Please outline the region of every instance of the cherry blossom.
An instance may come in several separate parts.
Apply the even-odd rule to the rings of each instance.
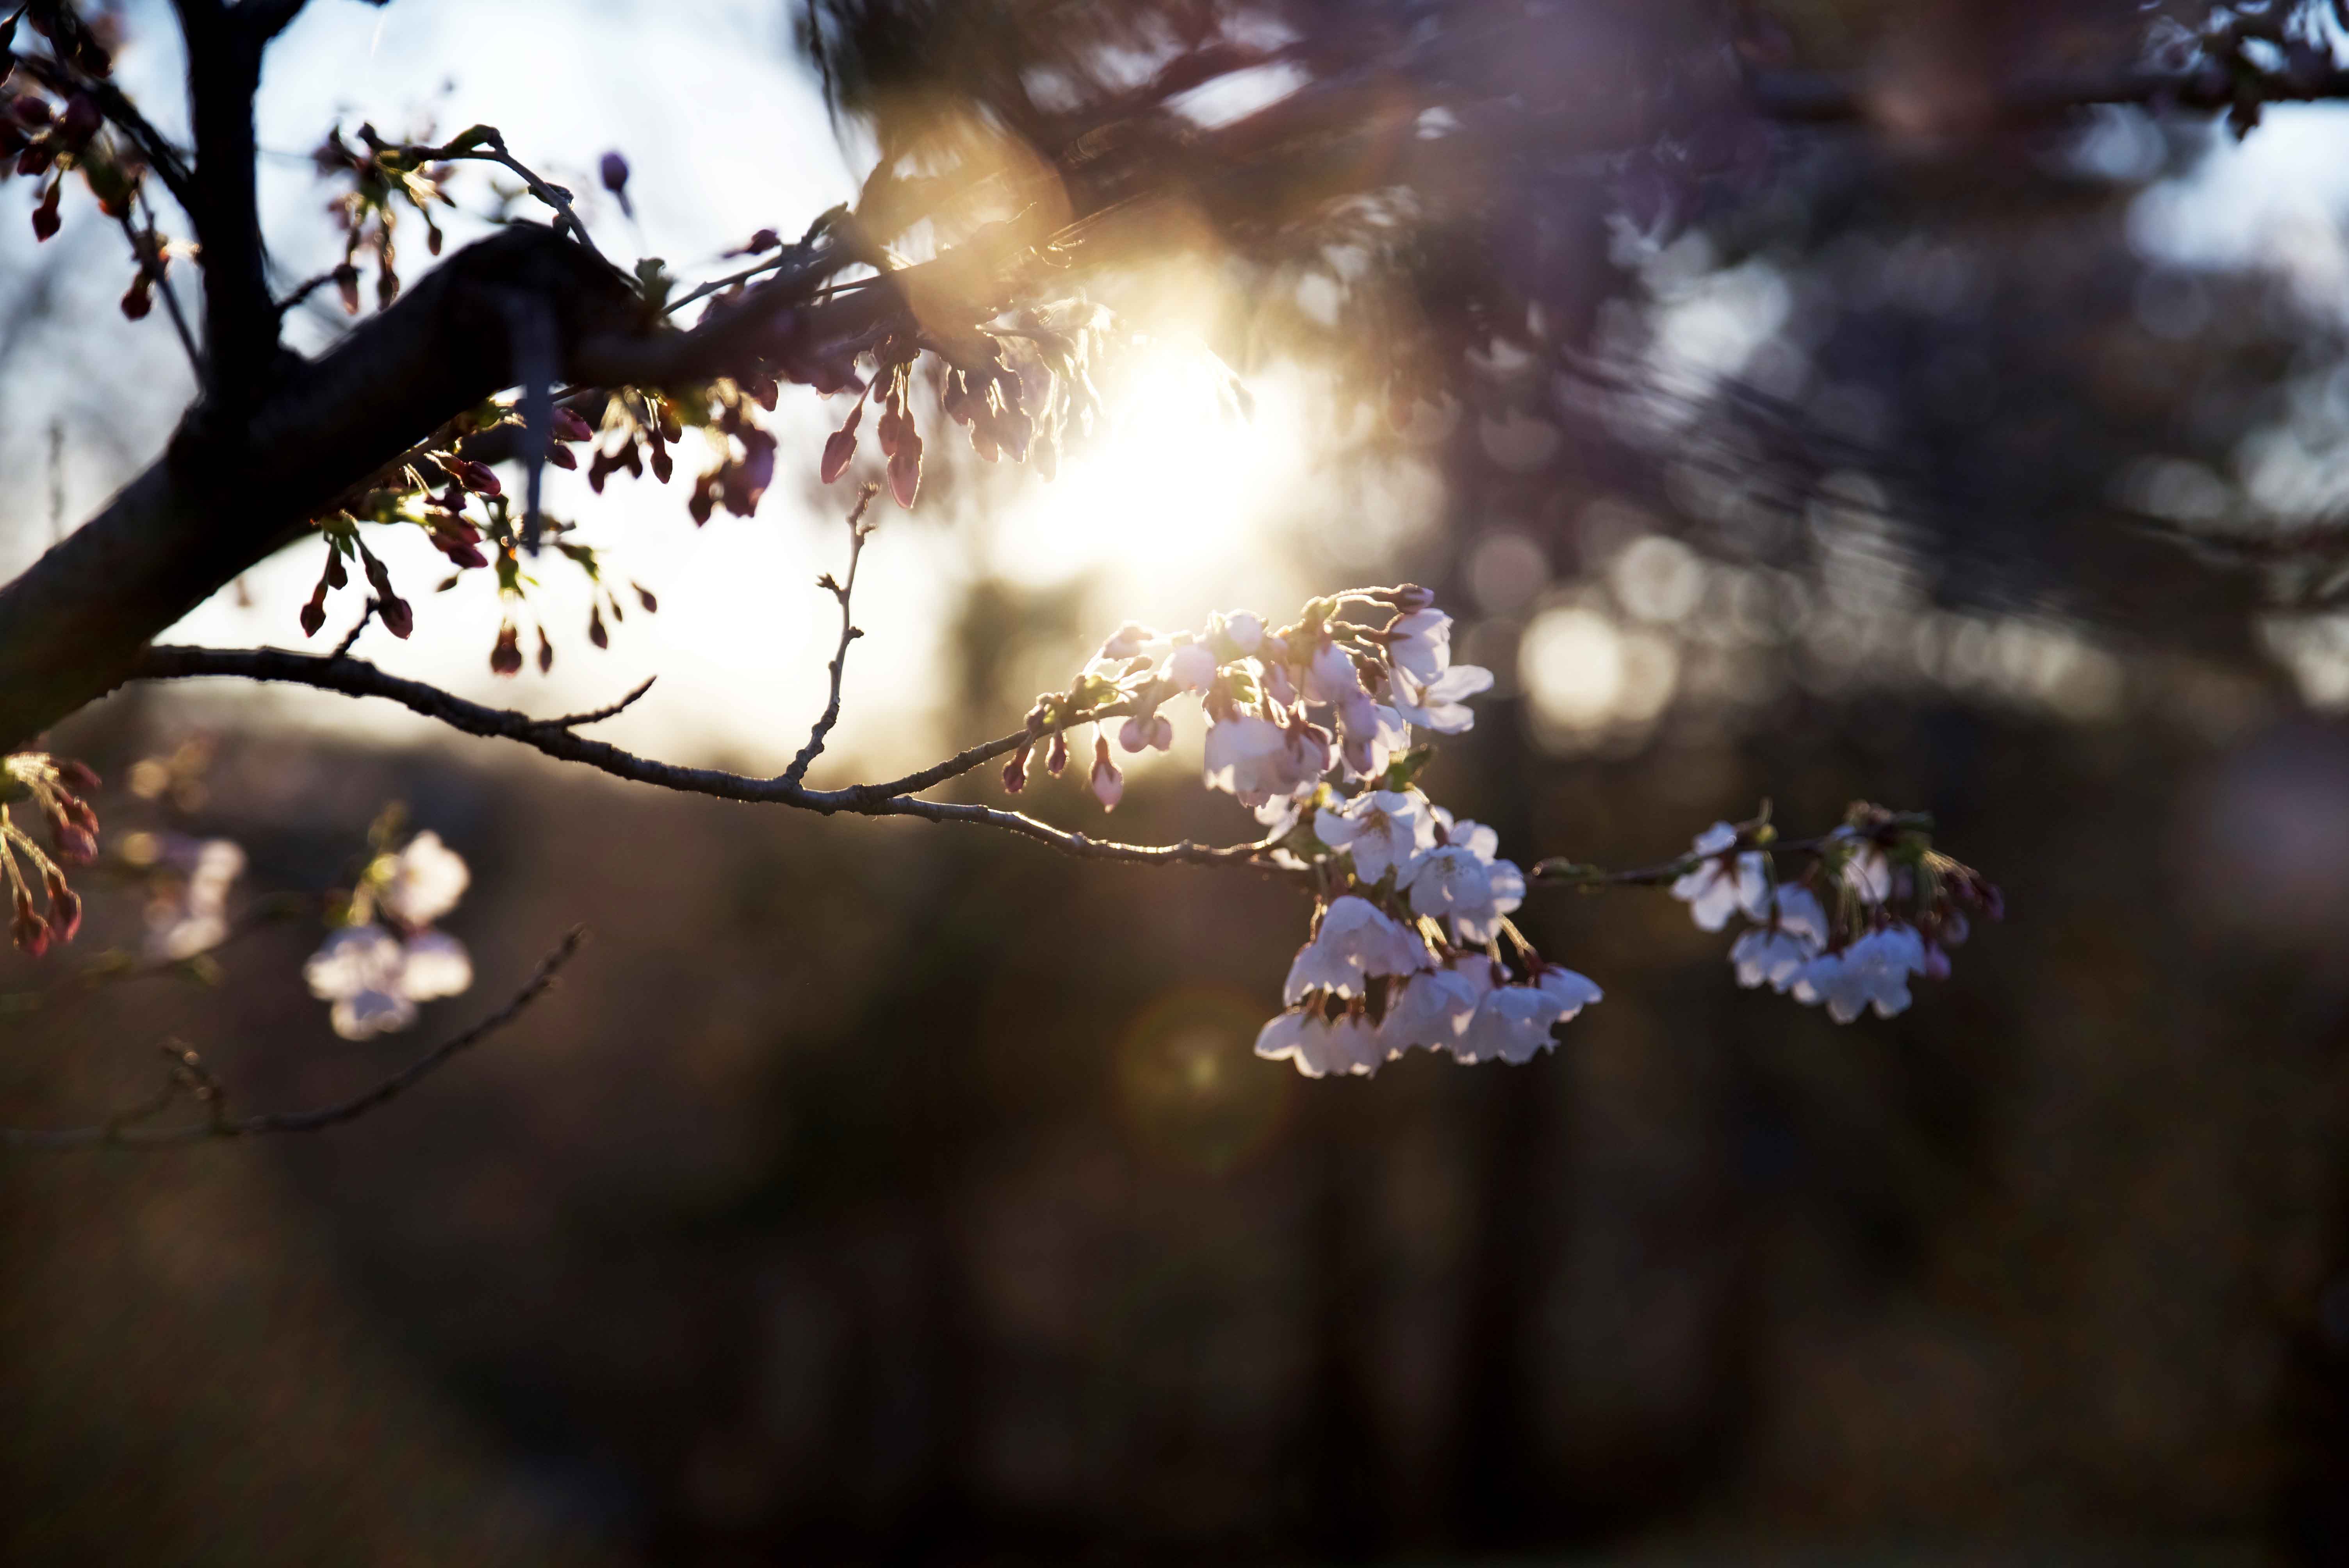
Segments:
[[[1882,904],[1892,896],[1892,878],[1889,861],[1882,848],[1872,842],[1857,841],[1840,867],[1842,883],[1863,903],[1871,906]],[[1843,826],[1828,836],[1835,840],[1857,841],[1857,834],[1854,829]]]
[[[1264,620],[1251,611],[1230,611],[1216,619],[1216,628],[1242,657],[1257,655],[1264,642],[1266,629]]]
[[[246,855],[238,844],[222,837],[198,841],[173,836],[164,841],[160,859],[182,872],[182,880],[147,909],[146,952],[152,961],[182,961],[198,955],[219,944],[228,935],[227,900],[232,885],[246,866]]]
[[[330,1024],[338,1037],[355,1040],[405,1029],[416,1022],[418,1003],[460,994],[471,986],[472,970],[464,947],[453,938],[436,931],[422,932],[404,941],[383,925],[371,923],[336,930],[304,965],[303,975],[314,996],[331,1003]]]
[[[1388,645],[1388,660],[1395,670],[1423,688],[1434,684],[1449,666],[1452,616],[1433,608],[1425,608],[1398,615],[1381,634]]]
[[[1463,733],[1473,727],[1474,715],[1465,699],[1486,691],[1495,684],[1491,670],[1474,665],[1452,665],[1421,689],[1414,700],[1398,690],[1392,708],[1406,722],[1445,735]]]
[[[453,909],[470,884],[470,871],[462,858],[446,847],[435,831],[427,830],[417,835],[401,851],[379,862],[376,872],[382,879],[378,899],[384,911],[403,925],[416,928],[429,925]]]
[[[1379,1028],[1381,1043],[1391,1058],[1414,1047],[1454,1049],[1475,1015],[1483,992],[1475,981],[1454,968],[1426,969],[1410,976],[1394,989]]]
[[[1504,918],[1522,903],[1526,885],[1522,873],[1512,861],[1485,859],[1470,844],[1454,842],[1423,850],[1407,864],[1398,882],[1408,888],[1413,913],[1451,923],[1457,940],[1478,945],[1495,939]]]
[[[1256,1056],[1269,1060],[1291,1060],[1301,1075],[1315,1079],[1335,1073],[1341,1076],[1370,1076],[1389,1057],[1376,1029],[1363,1014],[1349,1011],[1333,1021],[1314,1011],[1288,1011],[1275,1017],[1261,1029],[1255,1047]]]
[[[1722,930],[1733,913],[1742,913],[1758,921],[1769,909],[1769,883],[1766,857],[1757,851],[1729,856],[1738,841],[1738,830],[1726,821],[1716,823],[1695,839],[1692,852],[1709,858],[1676,880],[1670,890],[1672,897],[1688,903],[1697,927],[1709,933]]]
[[[1166,667],[1167,678],[1178,688],[1190,691],[1204,691],[1214,682],[1217,667],[1214,653],[1204,644],[1185,640],[1178,643],[1168,657]]]
[[[1349,653],[1326,634],[1307,664],[1303,686],[1304,696],[1310,702],[1341,704],[1362,690],[1360,676]]]
[[[1428,812],[1426,798],[1413,789],[1405,791],[1373,790],[1363,793],[1338,809],[1321,808],[1315,814],[1314,830],[1320,842],[1350,852],[1356,878],[1367,884],[1379,882],[1390,870],[1407,864],[1415,853],[1434,844],[1434,821]]]
[[[1830,1016],[1837,1023],[1851,1023],[1871,1006],[1878,1017],[1890,1018],[1910,1006],[1909,975],[1927,972],[1927,959],[1922,940],[1914,927],[1896,923],[1865,934],[1839,952],[1822,954],[1809,961],[1794,975],[1790,993],[1803,1005],[1825,1005]]]
[[[1821,953],[1829,938],[1830,930],[1826,912],[1814,893],[1801,885],[1783,885],[1775,890],[1774,924],[1754,926],[1740,935],[1730,951],[1740,985],[1751,989],[1765,984],[1783,994],[1802,967]]]
[[[1340,755],[1350,779],[1373,779],[1384,772],[1392,758],[1409,748],[1409,728],[1402,714],[1395,708],[1377,703],[1366,693],[1358,693],[1342,702],[1338,709],[1341,738]]]
[[[1274,795],[1289,795],[1293,787],[1292,767],[1288,752],[1288,739],[1280,726],[1257,715],[1240,714],[1209,724],[1205,743],[1205,781],[1208,788],[1230,792],[1249,806],[1260,805]]]
[[[1468,1026],[1451,1049],[1457,1060],[1471,1064],[1495,1059],[1520,1066],[1555,1044],[1552,1029],[1603,997],[1600,989],[1584,975],[1564,968],[1545,966],[1532,985],[1496,985],[1483,996]]]
[[[1297,953],[1284,987],[1284,1000],[1295,1005],[1310,990],[1322,989],[1345,996],[1363,996],[1369,977],[1404,975],[1430,966],[1433,961],[1423,943],[1411,931],[1362,897],[1344,894],[1334,901],[1324,913],[1314,937]]]

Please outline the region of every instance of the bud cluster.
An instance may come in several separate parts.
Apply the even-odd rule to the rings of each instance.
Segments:
[[[11,936],[17,947],[36,957],[54,944],[70,942],[79,932],[83,902],[68,884],[63,866],[92,864],[98,853],[98,818],[86,798],[99,789],[99,780],[83,763],[30,751],[0,758],[0,875],[4,873],[11,903]],[[45,820],[52,841],[47,851],[16,819],[16,808],[28,806]],[[46,914],[37,907],[34,889],[37,882]]]
[[[310,156],[319,180],[347,181],[347,188],[329,201],[327,211],[346,237],[341,260],[331,274],[346,313],[356,315],[360,308],[360,257],[370,251],[375,258],[377,308],[386,308],[397,298],[401,285],[397,268],[396,234],[401,203],[412,210],[426,228],[428,252],[439,256],[445,239],[432,214],[433,205],[454,206],[444,186],[453,170],[446,163],[420,164],[408,145],[386,142],[369,123],[358,127],[357,146],[345,138],[339,126],[331,129]]]
[[[114,22],[109,15],[86,20],[71,6],[23,7],[0,22],[0,181],[13,175],[43,182],[31,219],[36,240],[46,242],[59,232],[65,177],[78,172],[107,217],[127,221],[146,172],[144,162],[130,141],[109,132],[97,98],[85,84],[104,81],[111,73]],[[167,262],[167,251],[160,236],[133,232],[140,269],[121,304],[127,316],[142,317],[150,307],[153,277]],[[20,21],[47,39],[47,54],[18,56],[13,51]]]
[[[529,581],[521,570],[524,542],[512,500],[494,468],[463,453],[470,439],[491,430],[524,428],[513,406],[492,402],[447,428],[444,446],[413,454],[398,472],[347,510],[329,514],[316,524],[328,547],[324,570],[299,618],[305,635],[315,636],[325,625],[328,593],[349,584],[348,563],[357,563],[367,581],[375,611],[396,635],[405,638],[414,630],[413,606],[395,591],[388,568],[361,540],[359,523],[418,526],[457,571],[492,568],[508,603],[523,603]],[[607,624],[626,619],[621,595],[605,580],[600,552],[571,538],[573,524],[543,517],[540,533],[592,586],[586,636],[598,648],[609,645]],[[676,417],[666,400],[626,394],[606,399],[605,427],[626,444],[633,462],[636,439],[647,431],[658,443],[656,471],[667,471],[667,442],[675,438]],[[574,445],[597,439],[597,431],[568,403],[555,405],[546,450],[555,467],[577,469]],[[504,619],[489,660],[493,672],[511,676],[523,667],[520,635],[510,613]],[[542,672],[552,667],[554,647],[543,624],[537,627],[536,661]],[[640,608],[657,612],[657,599],[648,589],[628,583]],[[437,585],[445,592],[460,580],[453,574]]]

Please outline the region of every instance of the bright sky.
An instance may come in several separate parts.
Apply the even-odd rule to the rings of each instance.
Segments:
[[[817,93],[792,51],[775,0],[704,0],[683,28],[674,8],[619,0],[552,7],[540,0],[408,0],[384,8],[316,0],[272,53],[260,108],[266,229],[289,281],[331,266],[340,245],[304,154],[332,123],[370,120],[391,137],[493,122],[523,160],[583,193],[604,150],[620,149],[633,164],[634,224],[606,201],[588,209],[600,244],[619,261],[657,253],[691,276],[761,226],[792,232],[855,188]],[[602,655],[585,642],[586,596],[576,573],[552,562],[531,606],[543,614],[559,651],[552,677],[495,678],[485,665],[499,612],[489,573],[472,573],[445,596],[429,591],[449,570],[419,533],[376,530],[368,537],[418,610],[418,634],[407,645],[371,628],[358,650],[378,663],[481,699],[550,715],[600,705],[657,673],[656,692],[598,734],[661,755],[772,770],[796,751],[822,703],[838,613],[814,579],[843,564],[845,531],[802,504],[802,476],[846,407],[791,387],[773,427],[783,440],[779,478],[757,516],[692,527],[683,504],[698,455],[688,446],[671,490],[621,477],[595,498],[577,475],[549,471],[549,510],[579,521],[616,578],[638,580],[660,596],[659,615],[631,614]],[[1096,584],[1104,635],[1126,616],[1181,626],[1237,603],[1291,614],[1304,586],[1266,544],[1294,497],[1306,416],[1299,393],[1278,376],[1258,381],[1253,422],[1225,414],[1209,367],[1176,337],[1155,344],[1111,380],[1118,424],[1047,487],[1030,483],[1006,511],[953,530],[888,515],[864,556],[844,707],[833,750],[880,764],[926,761],[936,748],[931,692],[958,587],[979,573],[1040,588],[1085,578]],[[105,292],[59,312],[98,323],[78,347],[110,383],[129,378],[142,393],[113,453],[72,452],[72,517],[161,443],[187,386],[161,313],[129,331]],[[294,617],[321,568],[322,548],[305,543],[265,564],[173,629],[174,641],[325,647],[364,602],[356,588],[332,597],[326,632],[305,644]],[[191,722],[285,722],[397,739],[446,733],[397,708],[294,689],[209,684],[173,694]],[[121,77],[168,128],[183,122],[169,15],[153,4],[137,8]],[[0,569],[15,571],[47,532],[23,526],[31,487],[11,490],[18,524]],[[30,418],[0,434],[17,461],[46,465]],[[85,240],[108,291],[119,289],[112,250]],[[475,166],[453,189],[477,205],[491,171]],[[420,235],[402,231],[411,269],[424,264]],[[10,234],[0,260],[30,248]]]
[[[408,0],[378,9],[342,0],[316,0],[272,56],[260,108],[267,230],[289,279],[331,265],[339,246],[304,154],[329,125],[370,119],[388,136],[496,123],[518,156],[584,192],[605,150],[621,149],[634,166],[635,224],[605,202],[589,210],[600,243],[619,260],[657,253],[691,276],[760,226],[793,232],[854,187],[816,92],[792,52],[777,0],[698,0],[685,27],[676,7],[629,0]],[[1241,604],[1279,618],[1315,588],[1295,565],[1298,522],[1329,513],[1304,466],[1315,424],[1312,400],[1293,377],[1257,376],[1252,422],[1224,413],[1206,364],[1172,333],[1110,379],[1119,425],[1049,486],[1027,485],[1003,508],[950,528],[891,519],[866,551],[838,751],[886,766],[933,755],[937,664],[959,587],[981,573],[1039,587],[1090,580],[1102,635],[1127,616],[1172,628]],[[775,769],[796,750],[822,701],[837,613],[813,579],[843,564],[845,541],[836,515],[810,512],[800,495],[826,428],[846,411],[790,388],[781,417],[781,474],[757,518],[691,526],[682,503],[696,457],[684,453],[674,494],[624,477],[595,499],[574,475],[550,472],[550,509],[581,521],[616,578],[639,580],[661,597],[659,616],[631,615],[601,655],[586,645],[584,584],[562,569],[532,599],[558,641],[554,674],[500,681],[485,666],[499,613],[487,573],[434,596],[446,565],[412,531],[373,531],[419,620],[411,644],[370,630],[365,656],[481,699],[549,715],[599,705],[657,673],[656,693],[602,733],[660,755]],[[128,271],[117,240],[69,200],[57,321],[48,343],[94,373],[48,384],[16,377],[0,406],[0,472],[42,473],[52,411],[69,431],[67,515],[78,516],[160,446],[189,385],[160,312],[134,326],[112,308]],[[2182,263],[2288,266],[2316,286],[2348,275],[2337,221],[2349,205],[2341,113],[2288,109],[2191,178],[2147,193],[2137,212],[2140,244]],[[356,614],[362,596],[348,589],[332,602],[327,634],[305,645],[294,619],[323,558],[307,543],[254,572],[171,634],[216,645],[324,645]],[[281,721],[398,739],[442,733],[390,706],[222,683],[174,694],[191,722]],[[1690,362],[1741,361],[1784,304],[1766,276],[1737,273],[1682,312]],[[182,122],[173,30],[160,0],[137,5],[121,77],[167,128]],[[19,482],[1,495],[0,573],[14,573],[46,542],[44,486]],[[1423,527],[1441,500],[1432,482],[1391,485],[1389,535]],[[0,226],[0,273],[31,262],[29,239],[16,220]],[[488,175],[476,167],[455,188],[478,205]]]

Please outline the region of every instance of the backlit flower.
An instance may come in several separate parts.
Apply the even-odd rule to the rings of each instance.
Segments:
[[[1914,927],[1896,923],[1864,935],[1838,953],[1824,954],[1806,964],[1792,979],[1791,995],[1806,1005],[1824,1004],[1830,1016],[1839,1023],[1852,1022],[1871,1006],[1879,1017],[1889,1018],[1910,1006],[1909,976],[1926,972],[1927,959],[1921,939]]]
[[[1294,1005],[1310,990],[1323,989],[1346,996],[1365,995],[1369,977],[1408,974],[1430,965],[1433,961],[1420,937],[1363,898],[1349,894],[1338,898],[1328,907],[1312,939],[1298,952],[1284,986],[1284,1000]]]
[[[1406,864],[1419,850],[1433,846],[1435,828],[1424,798],[1416,791],[1368,791],[1335,809],[1325,807],[1315,813],[1315,834],[1325,845],[1350,851],[1356,877],[1365,884],[1376,883],[1392,869]]]
[[[1693,841],[1693,853],[1709,858],[1673,882],[1671,896],[1688,903],[1697,927],[1712,933],[1723,929],[1733,913],[1742,912],[1758,920],[1769,907],[1769,885],[1765,857],[1756,851],[1733,855],[1727,853],[1738,841],[1737,829],[1725,822],[1718,822]]]

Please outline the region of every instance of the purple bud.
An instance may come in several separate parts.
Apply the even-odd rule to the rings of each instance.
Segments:
[[[630,170],[626,159],[616,150],[603,155],[599,167],[601,181],[606,190],[616,195],[624,191],[629,179]]]

